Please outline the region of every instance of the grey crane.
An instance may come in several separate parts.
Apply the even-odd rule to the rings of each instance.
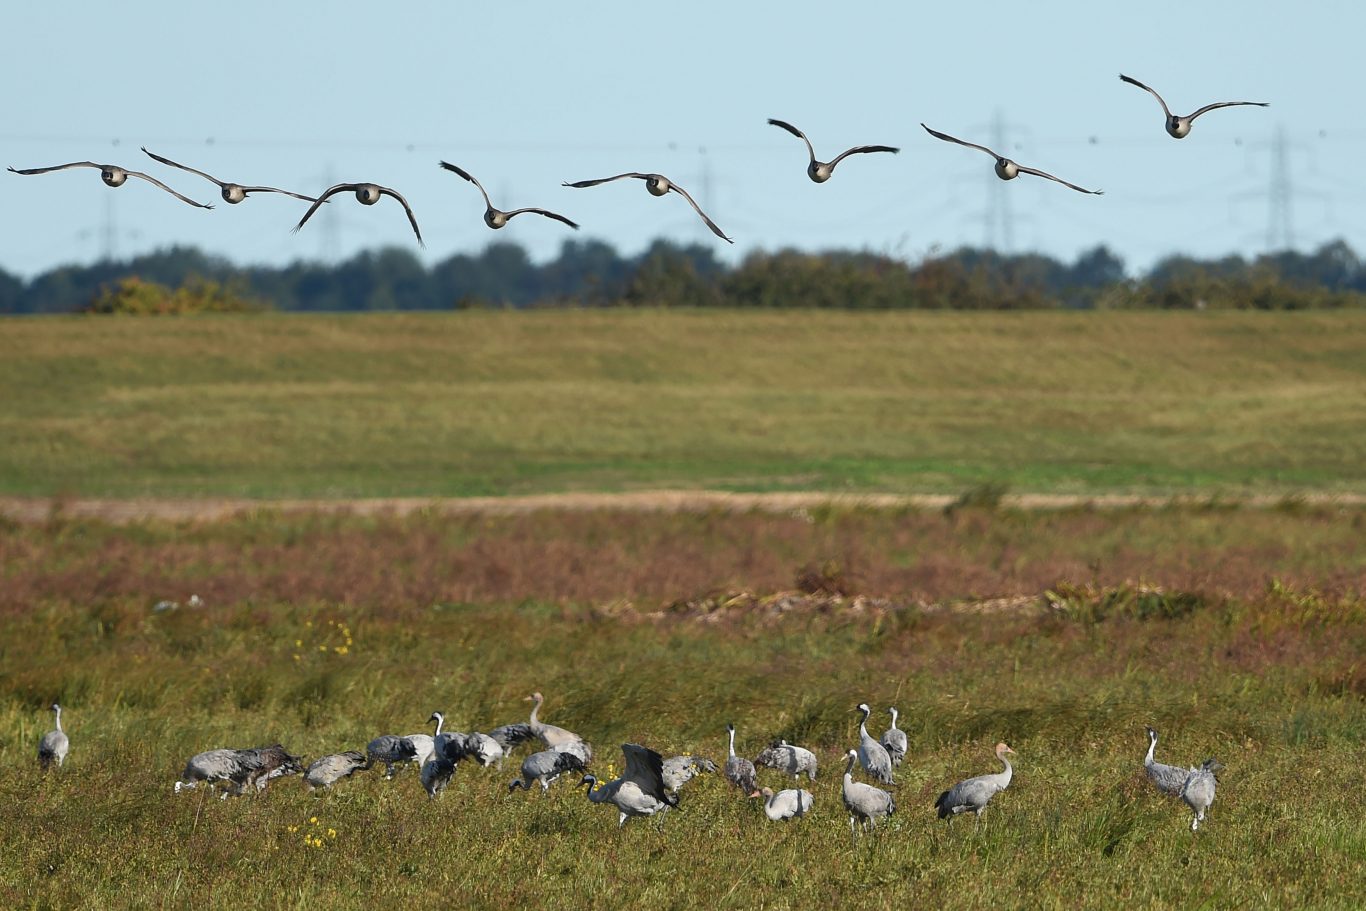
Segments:
[[[271,187],[259,186],[246,186],[235,183],[222,181],[204,172],[153,153],[142,146],[142,152],[160,163],[198,175],[219,186],[223,200],[230,204],[239,204],[250,193],[268,192],[281,194],[312,203],[317,199],[300,194]],[[191,607],[199,605],[192,603]]]
[[[677,806],[678,798],[666,792],[662,772],[662,758],[656,751],[634,743],[628,743],[621,746],[625,759],[625,771],[622,776],[595,789],[598,780],[592,775],[584,775],[579,784],[587,786],[586,795],[591,802],[598,803],[610,802],[617,807],[619,814],[618,828],[622,827],[628,818],[636,816],[650,816],[671,807]]]
[[[529,724],[523,722],[503,725],[493,729],[487,733],[500,747],[505,755],[510,754],[518,745],[536,738]]]
[[[764,811],[769,820],[776,822],[804,816],[812,809],[814,802],[812,794],[808,790],[788,789],[775,793],[771,788],[763,787],[760,792],[764,805]]]
[[[795,778],[805,774],[811,782],[815,780],[818,767],[818,761],[814,753],[804,748],[787,743],[785,739],[780,739],[761,751],[754,760],[755,765],[774,769],[785,773]]]
[[[283,775],[301,773],[303,769],[300,758],[289,754],[279,743],[266,747],[247,749],[217,749],[196,754],[188,761],[180,780],[175,783],[174,792],[179,793],[183,790],[193,789],[200,783],[212,785],[219,781],[226,781],[229,785],[220,796],[225,799],[230,793],[240,795],[250,786],[259,791],[264,790],[267,782]]]
[[[39,743],[37,756],[40,766],[45,770],[50,769],[54,763],[58,768],[62,766],[69,750],[69,738],[62,728],[61,721],[61,706],[54,702],[50,707],[55,719],[55,729],[44,734]]]
[[[545,209],[532,207],[506,211],[499,210],[493,207],[487,193],[478,180],[462,168],[443,160],[439,162],[440,167],[456,174],[476,186],[486,202],[486,210],[483,216],[487,226],[492,229],[500,229],[506,225],[512,217],[525,213],[538,214],[558,221],[576,230],[581,226],[561,215]]]
[[[532,734],[541,740],[547,748],[555,748],[573,742],[583,742],[583,738],[579,735],[566,729],[540,721],[538,715],[545,698],[539,691],[531,694],[525,701],[531,701],[533,705],[530,715],[528,726]]]
[[[385,780],[394,778],[396,767],[403,763],[410,762],[421,765],[434,748],[434,737],[425,734],[399,735],[386,734],[375,738],[367,744],[366,752],[370,763],[381,762],[385,764]]]
[[[199,203],[179,193],[155,178],[144,173],[130,170],[119,166],[83,161],[42,168],[24,169],[7,168],[11,172],[21,175],[28,176],[81,167],[87,167],[99,170],[103,181],[108,186],[114,188],[122,186],[129,177],[138,177],[151,183],[191,206],[212,210],[212,205]]]
[[[898,767],[902,764],[908,745],[906,733],[897,727],[898,717],[898,710],[894,707],[890,707],[889,712],[892,719],[890,728],[883,734],[880,742],[887,751],[894,767]]]
[[[922,127],[933,136],[939,139],[981,151],[995,158],[995,172],[1001,180],[1013,180],[1022,173],[1041,177],[1052,180],[1079,192],[1092,195],[1104,195],[1104,190],[1089,190],[1064,180],[1041,170],[1024,166],[995,152],[984,146],[962,140],[932,129],[921,122]]]
[[[429,798],[434,799],[445,789],[454,773],[457,763],[434,749],[422,764],[420,771],[420,781]]]
[[[1154,758],[1155,749],[1158,741],[1158,733],[1151,727],[1146,727],[1149,740],[1149,746],[1144,761],[1145,772],[1149,780],[1163,793],[1179,797],[1189,775],[1189,769],[1156,762]]]
[[[304,781],[312,789],[327,788],[359,771],[367,771],[371,766],[364,754],[353,750],[321,757],[310,764],[304,773]]]
[[[807,171],[809,178],[815,183],[823,183],[829,180],[839,162],[848,156],[855,154],[880,152],[899,153],[899,148],[880,145],[867,145],[853,147],[838,155],[830,162],[817,161],[813,147],[807,136],[799,129],[787,122],[770,118],[768,124],[778,127],[801,139],[808,149],[810,160]]]
[[[757,772],[753,763],[749,760],[737,755],[734,748],[735,730],[733,723],[727,723],[726,728],[729,739],[728,758],[724,766],[724,776],[748,797],[753,797],[758,793]]]
[[[520,771],[520,777],[509,782],[509,793],[519,788],[530,791],[532,783],[539,782],[543,792],[548,791],[550,785],[563,773],[583,771],[587,766],[578,754],[553,749],[549,749],[532,754],[523,761]]]
[[[680,790],[682,786],[703,772],[716,773],[717,765],[711,760],[690,755],[678,755],[663,760],[662,767],[662,773],[666,788],[676,793]]]
[[[979,822],[982,813],[995,795],[1009,787],[1014,770],[1005,755],[1014,752],[1009,746],[1002,742],[997,744],[994,751],[995,755],[1005,766],[1004,772],[982,775],[959,782],[941,794],[935,804],[939,818],[951,820],[953,816],[970,811],[975,814],[975,819]]]
[[[734,243],[700,207],[684,189],[661,174],[634,172],[628,172],[606,178],[580,181],[571,183],[565,182],[563,186],[575,188],[587,188],[622,179],[631,178],[644,180],[648,192],[653,196],[662,197],[672,190],[685,198],[714,234],[729,243]]]
[[[1159,101],[1165,116],[1165,129],[1172,138],[1181,139],[1189,134],[1194,120],[1208,111],[1233,106],[1255,106],[1268,107],[1269,103],[1239,101],[1233,102],[1221,102],[1208,104],[1185,116],[1179,116],[1172,113],[1163,99],[1154,89],[1135,79],[1121,73],[1119,77],[1122,81],[1140,88],[1148,92]]]
[[[1192,810],[1194,814],[1191,824],[1191,832],[1197,831],[1215,797],[1217,781],[1215,773],[1223,767],[1215,758],[1209,758],[1199,767],[1190,769],[1180,794],[1181,798]]]
[[[893,794],[871,785],[854,781],[852,775],[854,766],[858,760],[858,750],[850,749],[847,754],[847,764],[843,779],[842,795],[844,804],[850,815],[851,835],[856,835],[856,819],[863,826],[870,830],[875,829],[877,819],[892,815],[897,808]]]
[[[354,192],[357,201],[366,206],[372,206],[386,195],[395,199],[402,205],[420,246],[426,247],[412,209],[404,197],[395,190],[372,183],[358,182],[354,183],[343,183],[332,186],[316,199],[292,231],[297,233],[317,210],[324,203],[334,194],[342,192]]]
[[[857,751],[860,764],[869,775],[884,784],[894,785],[893,766],[888,750],[868,733],[866,723],[871,713],[871,708],[864,702],[855,709],[862,714],[859,731],[860,735],[860,744]]]

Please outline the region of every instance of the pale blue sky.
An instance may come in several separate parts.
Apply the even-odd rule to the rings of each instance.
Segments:
[[[778,247],[866,249],[916,259],[935,249],[983,243],[992,191],[1002,190],[1014,214],[1014,246],[1068,258],[1103,242],[1140,269],[1168,252],[1253,254],[1266,248],[1274,132],[1287,131],[1296,243],[1304,249],[1339,235],[1366,251],[1365,126],[1361,102],[1366,5],[1351,2],[1057,3],[728,3],[550,2],[362,4],[246,1],[229,4],[25,4],[6,12],[6,48],[0,67],[9,102],[0,134],[0,165],[27,168],[88,159],[144,170],[217,209],[194,210],[141,181],[111,191],[92,170],[23,177],[0,172],[0,267],[27,277],[59,263],[97,259],[110,204],[120,255],[186,242],[242,262],[279,264],[319,256],[333,237],[340,255],[389,243],[417,249],[401,210],[387,198],[371,209],[336,197],[334,234],[315,219],[297,236],[289,233],[306,204],[269,194],[229,207],[206,180],[160,166],[140,153],[139,145],[230,180],[318,192],[331,181],[368,180],[394,187],[410,199],[428,243],[427,262],[498,240],[518,240],[538,259],[552,256],[570,231],[557,223],[524,215],[496,234],[483,226],[478,191],[436,166],[442,157],[473,171],[503,208],[544,205],[583,223],[580,238],[603,238],[630,254],[658,236],[712,243],[727,258]],[[918,123],[990,145],[995,112],[1007,123],[1012,157],[1107,194],[1091,198],[1030,176],[1000,184],[985,155],[930,139]],[[676,196],[655,200],[635,181],[576,191],[559,184],[630,170],[659,171],[688,188],[737,244],[716,241]],[[822,186],[807,181],[802,143],[764,122],[769,116],[789,120],[808,132],[823,159],[855,143],[900,145],[902,154],[852,157]],[[1121,70],[1156,87],[1179,114],[1216,100],[1269,101],[1273,106],[1212,112],[1181,142],[1166,137],[1156,101],[1116,78]]]

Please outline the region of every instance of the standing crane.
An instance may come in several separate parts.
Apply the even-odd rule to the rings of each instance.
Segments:
[[[1150,743],[1144,762],[1145,773],[1151,782],[1164,793],[1173,796],[1180,796],[1189,773],[1188,769],[1156,762],[1154,758],[1155,748],[1158,741],[1158,734],[1152,727],[1146,727]]]
[[[1194,814],[1191,825],[1191,831],[1195,832],[1204,818],[1207,810],[1214,800],[1217,781],[1215,772],[1223,767],[1215,758],[1209,758],[1200,767],[1191,769],[1180,795],[1182,799],[1192,810]]]
[[[724,776],[748,797],[753,797],[758,793],[757,778],[757,772],[753,763],[749,760],[736,754],[734,747],[735,735],[735,729],[733,723],[727,723],[726,728],[729,739],[729,755],[724,767]]]
[[[897,726],[898,716],[898,710],[894,707],[890,707],[889,711],[892,719],[891,726],[883,734],[880,742],[887,751],[894,767],[898,767],[902,764],[908,745],[907,734]]]
[[[776,769],[795,778],[805,774],[811,782],[815,780],[818,766],[817,758],[812,752],[799,746],[788,744],[785,739],[780,739],[761,751],[754,761],[755,765]]]
[[[53,764],[60,768],[63,764],[69,750],[69,738],[62,728],[61,721],[61,707],[58,703],[54,703],[49,707],[55,718],[55,729],[48,732],[41,739],[38,748],[38,760],[41,767],[45,770],[50,769]]]
[[[855,821],[859,820],[869,831],[875,829],[877,819],[892,815],[896,809],[895,799],[892,794],[874,786],[853,780],[852,772],[859,755],[857,750],[850,749],[847,754],[848,763],[843,778],[842,796],[844,804],[850,815],[851,836],[856,836]]]
[[[949,819],[961,813],[972,811],[975,815],[976,824],[980,824],[981,814],[995,795],[1008,787],[1012,779],[1013,769],[1010,762],[1005,758],[1006,754],[1015,752],[1005,742],[997,743],[994,751],[996,758],[1004,764],[1004,772],[982,775],[959,782],[941,794],[935,804],[940,819]]]
[[[859,762],[868,774],[883,784],[894,785],[892,760],[886,748],[868,733],[866,723],[871,713],[871,708],[865,702],[855,709],[862,714],[859,731],[860,735],[860,745],[857,751]]]

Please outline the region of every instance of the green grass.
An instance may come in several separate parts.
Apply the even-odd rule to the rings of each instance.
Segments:
[[[219,316],[169,319],[59,318],[5,320],[0,332],[0,494],[101,496],[447,496],[670,487],[745,490],[797,489],[955,493],[980,484],[1006,484],[1013,492],[1278,493],[1289,491],[1362,492],[1366,445],[1366,313],[1054,314],[590,311],[522,313]]]
[[[110,526],[84,522],[0,526],[0,804],[7,812],[0,852],[0,902],[7,907],[374,908],[377,904],[455,902],[464,907],[859,908],[1353,908],[1366,888],[1366,828],[1358,771],[1366,742],[1366,610],[1360,510],[1171,508],[1122,512],[994,513],[968,508],[953,515],[823,511],[810,516],[638,516],[613,514],[383,519],[258,515],[215,524]],[[675,814],[615,830],[615,815],[561,782],[547,796],[506,793],[511,774],[462,767],[441,801],[427,801],[410,771],[392,782],[364,775],[317,799],[287,778],[258,798],[223,801],[170,791],[185,758],[202,749],[277,741],[308,755],[355,747],[381,732],[415,732],[436,708],[458,729],[524,719],[531,689],[547,693],[546,719],[586,734],[597,746],[599,774],[622,764],[613,747],[626,740],[722,758],[725,721],[735,721],[743,753],[781,736],[810,746],[822,761],[813,818],[777,827],[715,777],[693,782]],[[894,703],[911,740],[894,818],[879,835],[852,844],[838,795],[839,753],[857,740],[855,703],[875,705],[877,731]],[[667,603],[718,588],[784,589],[805,565],[831,558],[853,561],[852,585],[894,607],[744,613],[706,623],[687,615],[650,616]],[[1160,758],[1180,763],[1215,755],[1227,766],[1205,828],[1192,836],[1184,806],[1154,794],[1139,773],[1147,723],[1163,732]],[[1018,750],[1016,782],[992,804],[981,832],[933,818],[933,797],[955,779],[993,769],[990,746],[1002,738]],[[73,750],[61,772],[43,777],[32,760],[51,699],[62,701]],[[969,593],[1038,595],[1048,588],[1059,603],[986,614],[951,608]],[[151,603],[197,591],[206,607],[153,614]],[[340,655],[340,621],[353,632],[353,646]]]

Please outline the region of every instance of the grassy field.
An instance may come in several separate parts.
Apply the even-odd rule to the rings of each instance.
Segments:
[[[978,484],[1005,484],[1015,491],[1263,494],[1366,491],[1366,313],[983,313],[558,311],[554,312],[216,317],[164,319],[15,318],[0,325],[0,494],[104,496],[446,496],[659,488],[957,493]]]
[[[0,802],[7,818],[0,848],[0,902],[7,907],[375,908],[376,904],[450,902],[462,907],[857,908],[1355,908],[1366,887],[1366,826],[1359,771],[1366,740],[1365,510],[1289,507],[1015,513],[819,512],[790,516],[561,514],[497,517],[371,519],[263,514],[215,524],[110,526],[82,521],[0,527]],[[275,742],[308,755],[360,746],[380,732],[416,732],[435,708],[461,729],[524,719],[530,690],[547,693],[546,719],[586,734],[597,746],[597,773],[610,776],[622,740],[722,758],[728,720],[751,757],[771,737],[807,744],[821,759],[814,817],[778,827],[715,777],[695,781],[663,823],[633,821],[618,833],[613,814],[561,781],[547,796],[506,793],[512,773],[462,767],[442,800],[428,802],[411,771],[388,783],[372,773],[315,799],[296,778],[276,782],[262,797],[223,801],[170,791],[187,756],[204,749]],[[879,834],[852,845],[839,797],[840,752],[857,741],[855,704],[869,701],[880,732],[894,703],[911,740],[894,818]],[[1184,806],[1155,794],[1140,776],[1145,723],[1162,731],[1159,759],[1190,763],[1214,754],[1227,766],[1206,826],[1192,836]],[[993,769],[990,746],[1001,738],[1018,750],[1016,782],[992,804],[981,832],[933,818],[933,797],[953,780]],[[61,772],[43,777],[31,758],[53,698],[62,701],[73,750]],[[800,576],[851,595],[771,600]],[[152,603],[201,594],[206,606],[153,613]]]

